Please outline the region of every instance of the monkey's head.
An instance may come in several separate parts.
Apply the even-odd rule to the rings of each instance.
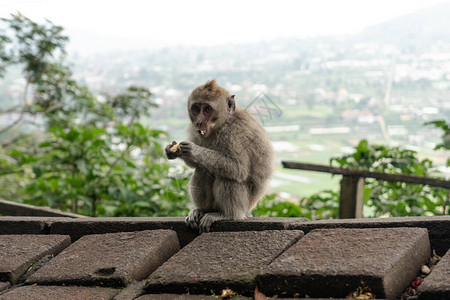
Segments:
[[[234,96],[236,95],[231,95],[226,89],[218,85],[214,79],[204,84],[197,87],[190,95],[188,101],[188,109],[190,118],[192,123],[196,129],[198,134],[204,137],[208,137],[211,133],[225,123],[229,117],[233,115],[236,107]]]

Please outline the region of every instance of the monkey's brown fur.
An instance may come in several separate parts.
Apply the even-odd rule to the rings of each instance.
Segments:
[[[212,80],[200,86],[193,90],[190,96],[190,99],[195,99],[207,101],[212,101],[218,99],[221,95],[224,96],[224,95],[229,96],[230,94],[227,90],[218,85],[217,85],[215,80]]]
[[[188,109],[191,121],[188,128],[189,142],[180,142],[181,150],[179,154],[170,153],[166,147],[166,154],[169,159],[180,157],[189,166],[196,169],[190,181],[190,195],[196,207],[186,219],[187,225],[202,232],[209,231],[211,224],[215,221],[223,219],[242,219],[251,216],[251,211],[264,193],[273,170],[273,154],[271,144],[263,128],[248,111],[239,107],[235,103],[234,97],[225,89],[212,80],[194,89],[188,100]]]

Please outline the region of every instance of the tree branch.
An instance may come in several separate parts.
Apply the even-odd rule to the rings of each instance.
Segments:
[[[25,114],[26,102],[26,97],[28,93],[28,89],[31,81],[27,80],[23,96],[22,105],[22,109],[19,118],[9,125],[5,127],[0,130],[0,135],[1,135],[20,123],[22,120]]]
[[[15,111],[23,105],[17,105],[15,106],[14,106],[6,110],[0,110],[0,115],[7,114],[13,112],[17,112]]]
[[[3,148],[5,148],[14,143],[18,140],[19,140],[21,136],[20,135],[20,134],[12,138],[11,139],[0,143],[0,147]]]

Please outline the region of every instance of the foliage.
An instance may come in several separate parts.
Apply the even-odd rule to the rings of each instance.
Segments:
[[[355,148],[355,152],[339,157],[330,158],[330,164],[340,167],[361,168],[376,171],[391,173],[399,173],[414,174],[422,176],[427,175],[429,169],[432,165],[431,161],[427,159],[420,161],[417,157],[416,151],[394,147],[390,148],[383,145],[372,145],[366,140],[362,140]]]
[[[338,193],[330,190],[326,190],[319,193],[301,199],[299,204],[278,199],[276,194],[268,195],[262,199],[253,212],[253,216],[276,217],[305,217],[312,220],[321,219],[334,218],[339,215],[337,198],[340,197]]]
[[[367,207],[364,215],[368,217],[391,216],[402,216],[439,215],[446,214],[448,210],[448,192],[446,189],[407,183],[384,181],[367,178],[364,193],[364,202]],[[356,147],[354,153],[330,159],[330,163],[340,167],[359,168],[388,173],[399,174],[412,174],[420,176],[431,176],[434,165],[429,159],[420,160],[416,152],[412,150],[403,149],[399,147],[389,147],[382,145],[371,145],[366,140],[362,140]]]
[[[271,194],[266,196],[260,201],[256,207],[252,212],[253,216],[262,217],[295,217],[299,216],[301,212],[301,208],[297,205],[293,203],[287,201],[285,202],[278,199],[276,194]]]
[[[37,205],[43,205],[93,216],[150,216],[185,215],[187,211],[187,174],[184,168],[173,172],[164,158],[161,142],[166,136],[165,132],[151,129],[142,125],[140,119],[148,116],[155,107],[149,89],[131,86],[122,94],[96,97],[85,87],[78,85],[72,78],[71,70],[64,63],[66,37],[62,35],[62,28],[48,22],[44,25],[39,25],[19,14],[3,20],[14,37],[0,36],[0,71],[5,70],[7,66],[18,65],[22,67],[25,81],[23,103],[2,112],[19,112],[19,118],[10,125],[0,130],[0,135],[9,136],[10,140],[0,140],[0,185],[8,184],[8,189],[0,191],[0,197]],[[26,116],[41,116],[44,132],[42,139],[36,135],[24,135],[20,129],[27,120]]]
[[[441,129],[443,131],[441,144],[440,143],[435,146],[435,150],[443,149],[448,150],[450,150],[450,123],[448,123],[444,120],[438,120],[434,121],[425,123],[425,125],[433,125],[437,128]],[[450,158],[448,159],[447,160],[447,166],[450,166]]]
[[[51,128],[49,138],[39,145],[39,155],[28,155],[17,150],[11,151],[11,155],[23,166],[30,162],[33,172],[33,180],[25,186],[25,190],[29,196],[25,198],[26,202],[38,205],[47,205],[65,210],[70,207],[72,211],[94,216],[98,215],[111,216],[179,215],[186,212],[187,195],[185,189],[187,178],[177,178],[169,175],[169,167],[162,158],[154,155],[161,151],[159,144],[152,141],[158,138],[161,132],[142,127],[138,122],[127,126],[120,125],[113,130],[91,127],[76,126],[66,131],[58,127]],[[122,146],[126,139],[132,147]]]
[[[366,178],[363,196],[365,205],[364,214],[367,217],[396,216],[446,215],[449,211],[449,193],[447,189],[421,185],[384,181]],[[425,159],[420,160],[416,152],[412,150],[404,149],[400,147],[389,147],[382,145],[369,144],[367,140],[361,140],[352,153],[330,159],[331,166],[350,168],[360,168],[375,171],[396,174],[412,174],[422,176],[437,176],[431,172],[435,169],[431,160]],[[299,204],[279,200],[275,194],[263,199],[254,211],[254,215],[261,216],[296,217],[306,217],[312,220],[318,219],[339,218],[339,192],[329,190],[325,190],[300,200]],[[440,126],[445,123],[438,122]]]
[[[68,40],[67,36],[62,35],[62,27],[53,25],[49,20],[44,24],[37,24],[19,13],[11,16],[11,19],[1,18],[8,26],[8,30],[13,34],[9,36],[5,35],[1,35],[2,45],[2,54],[1,59],[3,67],[13,64],[22,64],[26,79],[31,82],[36,82],[49,74],[48,70],[58,64],[55,60],[56,54],[65,54],[64,47]]]

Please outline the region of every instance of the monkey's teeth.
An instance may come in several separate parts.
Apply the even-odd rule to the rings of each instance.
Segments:
[[[205,131],[204,130],[200,130],[200,134],[203,135],[205,135]]]

